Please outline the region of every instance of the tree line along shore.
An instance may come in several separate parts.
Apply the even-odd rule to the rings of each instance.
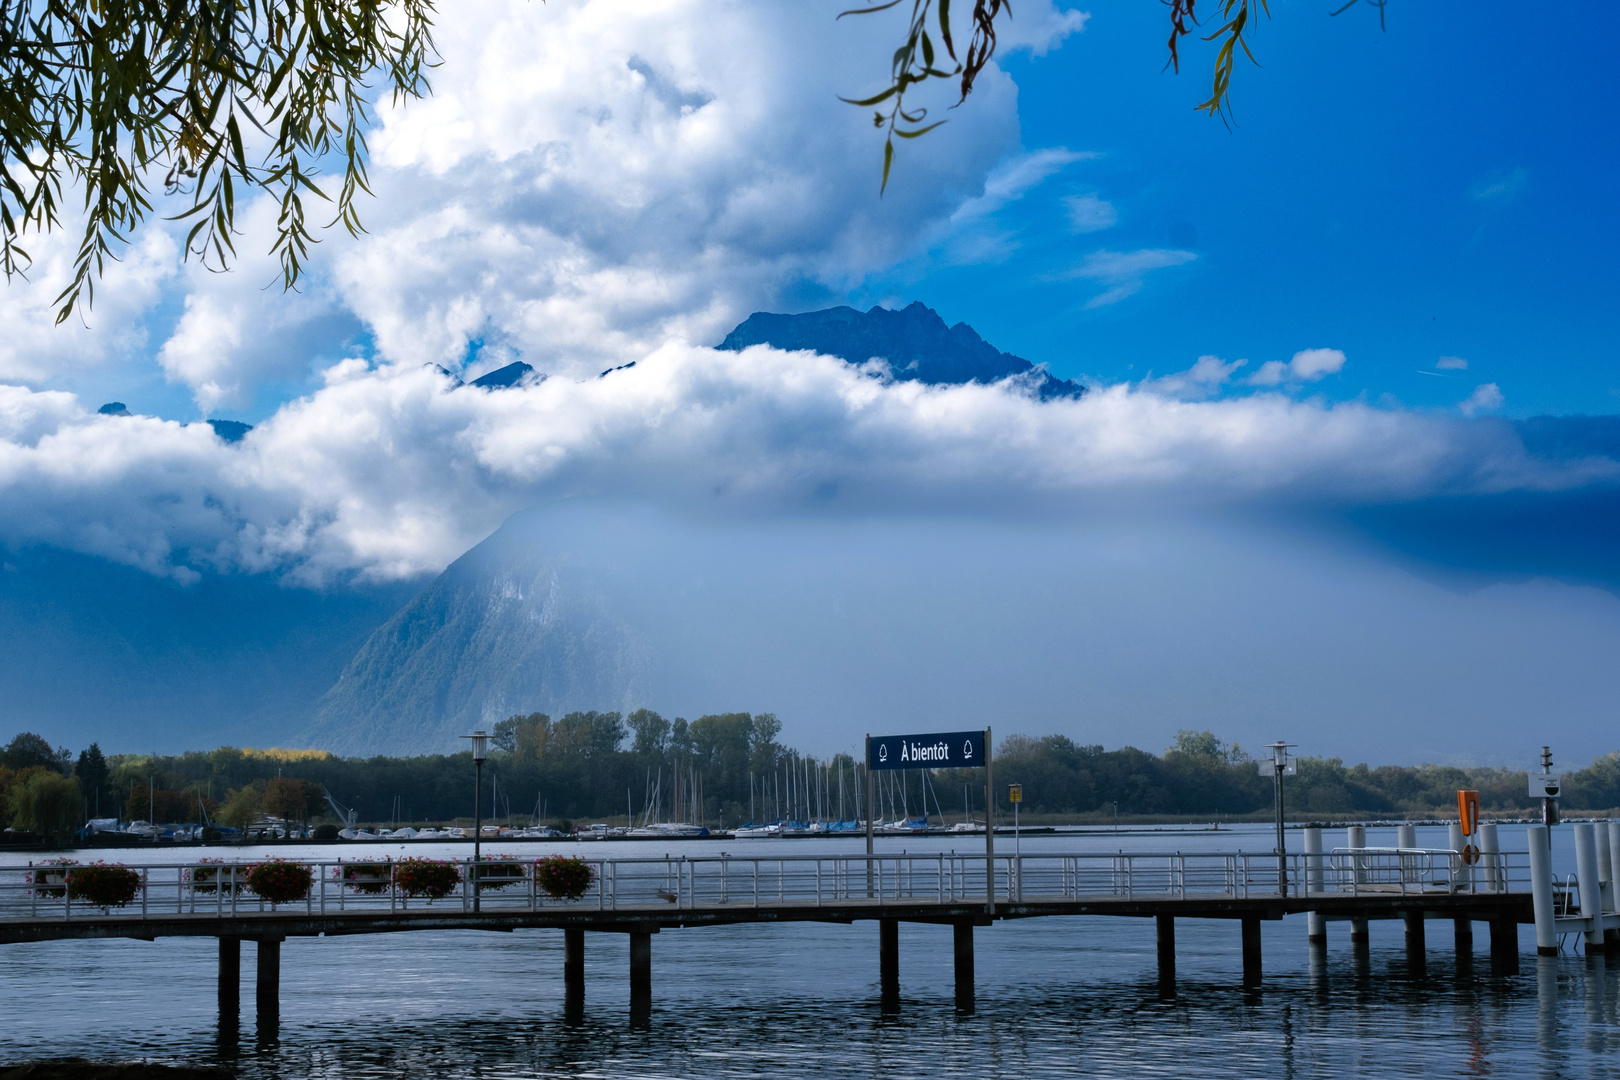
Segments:
[[[818,758],[781,744],[781,724],[773,714],[726,713],[670,720],[646,709],[629,712],[574,712],[557,719],[538,713],[514,716],[496,725],[481,791],[485,820],[569,828],[584,822],[632,823],[670,821],[726,827],[753,821],[845,821],[863,815],[864,767],[849,753]],[[267,815],[294,821],[336,820],[325,795],[354,810],[361,823],[398,825],[454,822],[471,817],[474,771],[469,752],[405,757],[343,757],[317,750],[219,748],[173,755],[104,754],[95,743],[76,754],[24,731],[0,749],[0,828],[64,838],[93,817],[162,822],[212,822],[242,828]],[[1270,815],[1274,789],[1242,747],[1206,731],[1184,731],[1162,752],[1079,744],[1062,735],[1003,737],[994,747],[997,819],[1009,813],[1005,785],[1022,785],[1021,812],[1030,823],[1231,820]],[[1477,789],[1486,815],[1514,817],[1534,812],[1525,771],[1488,767],[1346,765],[1339,757],[1301,757],[1286,787],[1290,818],[1427,818],[1454,808],[1457,788]],[[878,818],[912,820],[925,814],[935,823],[984,820],[983,774],[978,769],[877,773]],[[1603,815],[1620,806],[1620,751],[1564,776],[1565,813]]]

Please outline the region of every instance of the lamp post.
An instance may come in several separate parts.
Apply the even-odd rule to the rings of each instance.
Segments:
[[[1294,759],[1286,752],[1294,745],[1279,741],[1270,745],[1273,755],[1271,760],[1260,760],[1259,765],[1260,775],[1273,775],[1275,788],[1276,836],[1276,848],[1278,859],[1279,895],[1287,896],[1287,867],[1284,826],[1283,780],[1285,775],[1293,775],[1296,770]]]
[[[471,871],[471,883],[473,894],[473,909],[475,913],[480,911],[481,816],[481,780],[482,766],[487,755],[488,734],[481,730],[460,737],[471,740],[472,755],[475,765],[475,814],[474,853]]]

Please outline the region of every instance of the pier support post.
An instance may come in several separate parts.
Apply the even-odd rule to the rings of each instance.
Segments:
[[[1306,871],[1305,891],[1307,896],[1325,891],[1325,875],[1322,832],[1318,826],[1304,829],[1304,844]],[[1307,913],[1308,942],[1313,946],[1326,945],[1326,918],[1321,912],[1312,911]]]
[[[1351,927],[1350,938],[1352,945],[1359,945],[1364,946],[1370,943],[1369,919],[1361,917],[1353,917],[1349,920]]]
[[[1260,981],[1262,970],[1262,951],[1261,922],[1258,916],[1244,916],[1241,920],[1241,932],[1243,977],[1246,984]]]
[[[566,928],[564,932],[564,965],[565,996],[569,998],[583,998],[585,990],[585,954],[584,929]]]
[[[1490,921],[1490,952],[1493,966],[1502,974],[1518,974],[1518,923],[1510,916],[1497,915]]]
[[[1557,956],[1558,950],[1550,857],[1548,827],[1544,826],[1530,826],[1527,830],[1533,907],[1538,956]]]
[[[1424,913],[1420,910],[1404,912],[1405,936],[1405,943],[1409,963],[1415,968],[1421,968],[1426,961],[1425,921]]]
[[[1161,992],[1174,993],[1176,958],[1175,931],[1175,917],[1169,914],[1158,914],[1156,918],[1157,960],[1159,988]]]
[[[221,1023],[234,1027],[239,1023],[240,1009],[241,939],[237,937],[223,937],[218,938],[219,948],[218,985],[218,1002]]]
[[[1454,942],[1459,961],[1472,957],[1473,943],[1472,921],[1468,918],[1455,918],[1454,923]]]
[[[879,919],[879,930],[880,995],[885,1006],[899,1004],[899,964],[898,921],[893,919]]]
[[[257,943],[256,1004],[256,1028],[259,1041],[275,1039],[279,1026],[280,949],[282,938],[258,938]]]
[[[974,966],[973,923],[964,921],[953,923],[955,974],[955,1005],[959,1012],[974,1012]]]
[[[639,1000],[650,1004],[652,990],[651,985],[651,931],[639,927],[629,931],[629,968],[630,992],[633,1008]]]

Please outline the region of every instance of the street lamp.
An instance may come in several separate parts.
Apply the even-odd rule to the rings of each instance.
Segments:
[[[1295,745],[1279,741],[1270,745],[1272,756],[1271,760],[1262,759],[1257,763],[1261,776],[1270,775],[1275,779],[1276,849],[1278,857],[1279,895],[1287,896],[1287,865],[1285,845],[1284,821],[1283,776],[1296,774],[1295,759],[1286,752]]]
[[[480,892],[481,830],[481,780],[482,766],[486,758],[489,735],[482,730],[477,730],[471,734],[460,737],[471,740],[472,755],[475,765],[475,816],[474,853],[471,871],[471,883],[473,894],[473,909],[475,913],[480,911]]]

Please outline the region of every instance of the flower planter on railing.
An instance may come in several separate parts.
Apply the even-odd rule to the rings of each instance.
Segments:
[[[139,872],[122,865],[99,862],[93,864],[69,868],[66,873],[69,899],[91,904],[106,911],[114,907],[125,907],[141,892],[142,878]]]
[[[388,892],[392,879],[392,863],[386,859],[381,861],[345,863],[339,867],[340,878],[344,886],[357,893],[364,895],[382,895]]]
[[[478,884],[480,892],[489,891],[498,891],[520,883],[526,880],[525,868],[522,862],[510,856],[499,855],[481,859],[478,865]]]
[[[27,879],[31,887],[30,896],[53,899],[64,899],[67,894],[66,869],[79,865],[75,859],[58,858],[44,861],[32,867],[27,873]]]
[[[578,901],[587,893],[596,876],[591,866],[579,857],[554,855],[535,861],[534,866],[535,879],[541,890],[552,899]]]
[[[247,868],[245,883],[250,892],[273,904],[290,903],[306,899],[313,884],[314,874],[310,867],[304,863],[277,859],[255,864]]]
[[[225,864],[225,860],[215,859],[201,859],[198,865],[185,871],[185,880],[194,893],[212,895],[222,892],[227,896],[239,894],[245,890],[244,868]]]
[[[425,898],[430,902],[451,895],[463,881],[461,873],[453,862],[417,857],[398,860],[394,865],[394,881],[396,888],[408,898]]]

